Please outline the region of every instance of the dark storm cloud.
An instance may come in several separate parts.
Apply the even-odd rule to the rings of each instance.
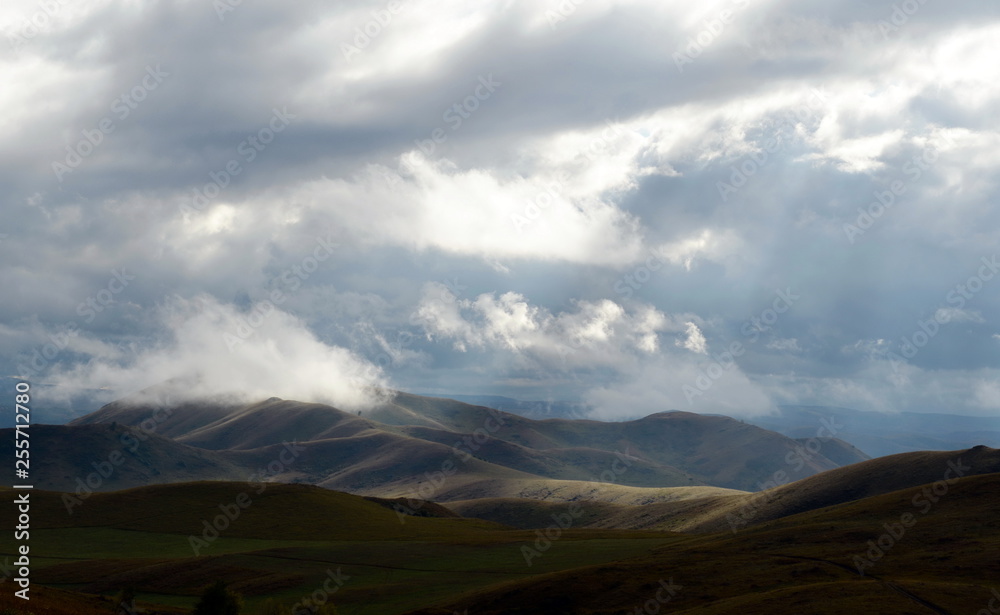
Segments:
[[[277,359],[318,362],[403,386],[494,393],[535,391],[588,400],[606,417],[677,408],[758,412],[777,401],[923,410],[928,391],[956,391],[955,409],[982,413],[992,408],[997,370],[997,283],[978,272],[995,255],[997,8],[991,4],[727,2],[698,5],[589,0],[570,12],[564,3],[443,3],[430,9],[409,2],[391,14],[386,3],[241,4],[221,13],[205,2],[166,2],[145,6],[120,1],[64,10],[32,36],[22,23],[40,9],[27,1],[5,8],[11,45],[0,58],[4,78],[19,85],[2,98],[8,127],[0,151],[3,212],[0,281],[18,294],[0,307],[2,360],[12,373],[48,344],[58,348],[37,377],[58,373],[66,387],[95,382],[115,389],[174,375],[194,354],[180,343],[217,322],[245,317],[279,296],[273,331],[300,340]],[[457,329],[438,330],[412,318],[440,283],[455,289]],[[683,392],[735,341],[746,351],[693,405]],[[548,351],[575,330],[616,350],[605,356],[581,351],[574,362]],[[624,324],[649,313],[656,349],[626,352]],[[931,318],[940,321],[935,334],[910,357],[906,346]],[[778,291],[801,297],[768,323]],[[878,204],[898,181],[891,206]],[[327,356],[310,335],[335,348]]]

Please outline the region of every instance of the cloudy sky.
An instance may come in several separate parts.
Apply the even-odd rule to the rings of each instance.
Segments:
[[[416,392],[471,393],[585,402],[598,418],[629,418],[671,409],[750,416],[790,402],[872,409],[991,414],[1000,407],[1000,253],[997,204],[1000,150],[1000,7],[995,2],[730,0],[696,3],[656,0],[365,2],[113,1],[11,0],[1,6],[0,197],[4,214],[0,237],[0,359],[8,376],[30,379],[45,395],[44,416],[59,421],[83,410],[73,397],[94,390],[105,401],[171,378],[186,378],[192,396],[231,391],[365,407],[379,385]]]

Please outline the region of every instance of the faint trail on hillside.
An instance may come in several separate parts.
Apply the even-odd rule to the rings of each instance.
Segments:
[[[921,598],[910,592],[897,584],[879,579],[885,586],[895,591],[917,603],[922,605],[932,610],[940,615],[952,615],[950,612],[935,604]]]
[[[888,581],[869,573],[859,574],[857,570],[845,564],[826,559],[802,556],[797,556],[781,554],[773,554],[774,556],[792,559],[819,562],[834,566],[863,578],[868,577],[879,582],[883,586],[940,615],[953,615],[951,612],[939,606],[912,593],[895,583]]]

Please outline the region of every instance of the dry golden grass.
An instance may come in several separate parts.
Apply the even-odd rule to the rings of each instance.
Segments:
[[[554,612],[609,615],[632,612],[654,596],[661,578],[684,586],[670,603],[669,613],[772,615],[776,613],[815,613],[826,614],[858,612],[889,613],[974,613],[985,607],[1000,576],[1000,519],[995,512],[1000,496],[1000,473],[962,478],[924,515],[912,501],[923,485],[772,521],[736,534],[729,533],[694,535],[661,549],[654,555],[511,582],[466,595],[436,609],[414,611],[412,615],[464,611],[481,615]],[[885,531],[883,523],[897,523],[904,512],[917,515],[917,521],[862,577],[855,568],[854,555],[864,555],[870,540],[877,540]]]

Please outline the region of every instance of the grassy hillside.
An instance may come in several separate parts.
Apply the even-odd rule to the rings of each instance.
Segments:
[[[808,511],[913,487],[956,475],[952,467],[959,468],[965,477],[1000,472],[1000,450],[981,446],[965,451],[904,453],[867,461],[840,468],[761,492],[750,493],[708,488],[641,490],[624,487],[592,485],[590,490],[576,491],[569,485],[542,498],[526,490],[502,501],[489,499],[447,502],[449,508],[465,516],[486,519],[526,528],[539,519],[544,520],[551,501],[561,499],[570,500],[575,496],[591,500],[586,509],[594,513],[581,520],[580,527],[635,529],[654,529],[697,533],[739,531],[769,521]],[[498,487],[483,492],[499,492]]]
[[[136,394],[107,404],[97,411],[70,421],[69,426],[116,422],[127,425],[141,426],[147,431],[153,431],[162,436],[175,438],[226,417],[242,405],[231,400],[224,399],[189,401],[174,399],[171,395],[157,391],[155,386]]]
[[[1000,473],[955,479],[949,486],[921,485],[769,521],[736,533],[693,534],[577,529],[578,525],[612,511],[613,505],[589,503],[576,509],[550,502],[520,512],[535,515],[526,525],[548,524],[549,540],[537,532],[512,529],[484,521],[437,517],[400,519],[390,504],[304,485],[259,485],[244,483],[197,483],[156,486],[91,496],[71,517],[62,510],[60,493],[32,493],[33,578],[40,605],[53,605],[53,614],[98,612],[107,603],[95,595],[111,595],[127,584],[136,586],[142,599],[171,607],[190,607],[206,582],[220,578],[248,597],[251,615],[267,596],[289,605],[312,593],[332,574],[343,581],[332,599],[344,613],[419,614],[583,613],[609,615],[656,607],[661,612],[699,614],[801,612],[831,614],[867,609],[880,613],[974,613],[986,606],[1000,571],[1000,521],[994,506],[1000,495]],[[195,556],[189,538],[243,494],[253,501]],[[552,534],[556,521],[572,510],[582,511],[568,528]],[[0,556],[12,554],[11,535],[0,536]],[[0,514],[4,523],[12,523],[10,508]],[[926,493],[939,494],[927,506]]]
[[[219,400],[158,410],[142,400],[117,402],[73,423],[78,425],[116,421],[134,426],[154,420],[157,431],[187,444],[216,451],[253,451],[287,442],[338,442],[338,449],[354,451],[350,456],[327,446],[327,459],[313,464],[315,470],[285,477],[367,493],[383,484],[391,493],[404,479],[383,471],[383,476],[362,477],[355,468],[397,466],[381,456],[398,457],[396,451],[405,449],[415,461],[439,458],[445,448],[464,461],[472,457],[492,465],[478,468],[461,467],[472,478],[513,476],[508,472],[498,472],[501,467],[521,474],[560,480],[604,480],[632,486],[661,487],[708,485],[755,491],[765,485],[776,469],[788,466],[790,456],[796,457],[793,480],[866,458],[861,452],[835,440],[826,441],[826,450],[838,458],[836,462],[825,456],[823,450],[802,456],[802,442],[726,417],[677,412],[659,413],[634,421],[608,423],[595,421],[558,419],[536,420],[452,400],[396,393],[392,401],[358,415],[345,413],[333,407],[272,398],[258,403],[227,406]],[[412,469],[415,482],[427,470]]]
[[[32,475],[37,487],[74,491],[82,484],[88,489],[108,490],[160,483],[200,480],[246,480],[254,470],[257,459],[253,456],[238,456],[187,446],[165,437],[121,424],[96,424],[71,426],[31,425]],[[0,457],[14,459],[14,429],[2,429],[0,433]]]
[[[696,522],[674,527],[686,531],[722,531],[730,528],[732,520],[741,528],[746,525],[760,523],[806,511],[883,494],[941,480],[946,476],[955,477],[954,467],[962,466],[961,474],[967,476],[1000,472],[1000,449],[979,446],[965,451],[930,451],[898,454],[879,458],[840,468],[756,494],[742,495],[724,501],[713,514],[705,515]]]
[[[839,615],[852,612],[899,613],[975,613],[987,606],[1000,571],[1000,518],[995,513],[995,503],[1000,497],[1000,474],[989,474],[959,479],[928,509],[913,504],[913,496],[934,485],[924,485],[784,518],[734,535],[727,533],[692,536],[646,556],[501,584],[411,614],[424,615],[465,612],[487,615],[553,612],[600,614],[632,613],[648,604],[672,613],[697,614],[745,613],[749,615],[802,612],[824,615]],[[870,542],[881,540],[886,550],[872,551],[873,565],[859,568],[855,557],[869,558]],[[906,513],[916,520],[896,538],[887,537],[886,523],[896,531]],[[679,587],[673,596],[661,591],[658,596],[671,598],[667,606],[656,599],[662,580]]]
[[[477,445],[477,450],[473,451],[476,457],[501,465],[539,476],[569,480],[600,480],[600,475],[612,468],[618,458],[615,452],[589,447],[567,447],[536,449],[498,438],[490,438]],[[694,484],[695,480],[689,473],[675,467],[629,456],[627,483],[633,486],[683,486]],[[439,430],[425,427],[408,426],[399,428],[401,432],[416,438],[451,446],[460,441],[455,432]]]
[[[529,492],[529,497],[482,498],[445,502],[444,506],[465,517],[484,519],[523,529],[544,528],[552,523],[551,515],[565,508],[568,502],[578,502],[582,513],[574,526],[581,527],[627,529],[650,529],[662,525],[662,518],[656,513],[668,503],[672,505],[695,500],[700,502],[743,493],[738,491],[712,487],[681,487],[657,489],[644,489],[611,485],[597,485],[590,483],[574,483],[567,481],[548,481],[547,485],[537,484],[535,489],[557,487],[545,496]]]
[[[408,518],[402,523],[396,511],[371,499],[308,485],[205,481],[201,482],[149,486],[108,493],[96,493],[87,498],[69,515],[63,505],[63,494],[38,490],[32,493],[32,529],[92,527],[186,535],[202,533],[204,520],[220,515],[220,505],[232,510],[235,503],[239,508],[240,515],[228,524],[225,535],[230,538],[268,538],[280,536],[282,540],[316,540],[370,539],[418,538],[441,535],[440,524],[447,520],[446,535],[464,538],[485,529],[497,529],[497,524],[479,520],[424,518]],[[6,523],[14,520],[11,506],[0,516]],[[241,496],[250,503],[246,506],[239,506]]]
[[[520,547],[537,539],[533,532],[512,530],[490,522],[449,517],[400,517],[389,503],[302,485],[262,485],[208,482],[147,487],[91,496],[70,517],[62,507],[62,494],[33,491],[31,544],[34,586],[109,595],[128,585],[136,586],[142,600],[189,609],[203,585],[220,578],[245,595],[253,609],[270,596],[289,606],[321,587],[331,570],[346,580],[333,599],[345,612],[384,615],[409,610],[499,582],[642,554],[681,538],[670,534],[566,529],[560,537],[561,549],[526,566]],[[209,523],[248,498],[250,502],[211,539],[205,536],[205,521]],[[67,594],[68,612],[90,613],[83,605],[101,606],[100,600]],[[0,535],[0,557],[14,553],[11,534]],[[12,522],[11,506],[0,515],[6,525]],[[192,545],[192,536],[204,541],[196,555]],[[419,512],[434,514],[434,506],[429,504]]]
[[[178,440],[191,445],[214,450],[226,449],[245,450],[290,441],[306,441],[350,437],[378,429],[378,424],[323,404],[305,403],[272,398],[265,401],[236,408],[224,417],[179,436]]]
[[[643,506],[696,498],[698,499],[729,495],[742,495],[748,492],[714,487],[667,487],[663,488],[639,487],[581,481],[566,481],[546,479],[504,479],[457,484],[439,492],[438,500],[451,507],[453,502],[493,497],[526,499],[532,502],[564,503],[569,502],[602,502],[627,506]]]
[[[443,501],[481,497],[518,497],[567,502],[578,498],[625,503],[644,503],[674,500],[675,488],[645,488],[581,481],[550,479],[471,456],[456,455],[455,450],[443,444],[377,430],[368,430],[353,436],[239,450],[204,450],[119,424],[94,424],[71,426],[35,426],[37,466],[33,469],[36,486],[77,491],[107,491],[150,484],[161,484],[200,479],[259,480],[308,483],[364,495],[438,500]],[[500,441],[496,443],[533,456],[538,471],[558,476],[561,471],[571,475],[586,475],[596,455],[610,468],[617,457],[601,451],[570,449],[535,451]],[[627,470],[624,476],[649,469],[634,457],[618,467]],[[12,456],[12,436],[0,442],[0,450]],[[497,455],[512,465],[524,465],[507,456]],[[707,494],[725,491],[713,488],[693,492]]]
[[[801,443],[776,433],[723,416],[710,416],[678,411],[657,413],[634,421],[612,422],[560,419],[534,420],[477,406],[469,406],[456,401],[410,395],[400,393],[393,403],[459,431],[480,428],[493,416],[501,415],[506,423],[490,435],[495,438],[534,449],[577,448],[626,453],[641,460],[682,471],[689,481],[659,486],[680,486],[686,484],[704,484],[746,490],[756,490],[759,483],[765,483],[776,469],[787,465],[786,456],[801,449]],[[840,462],[832,462],[822,452],[802,458],[802,467],[796,470],[796,479],[837,467],[845,462],[864,461],[868,456],[842,442],[827,447],[840,457]],[[627,475],[623,475],[620,482],[637,486]]]

